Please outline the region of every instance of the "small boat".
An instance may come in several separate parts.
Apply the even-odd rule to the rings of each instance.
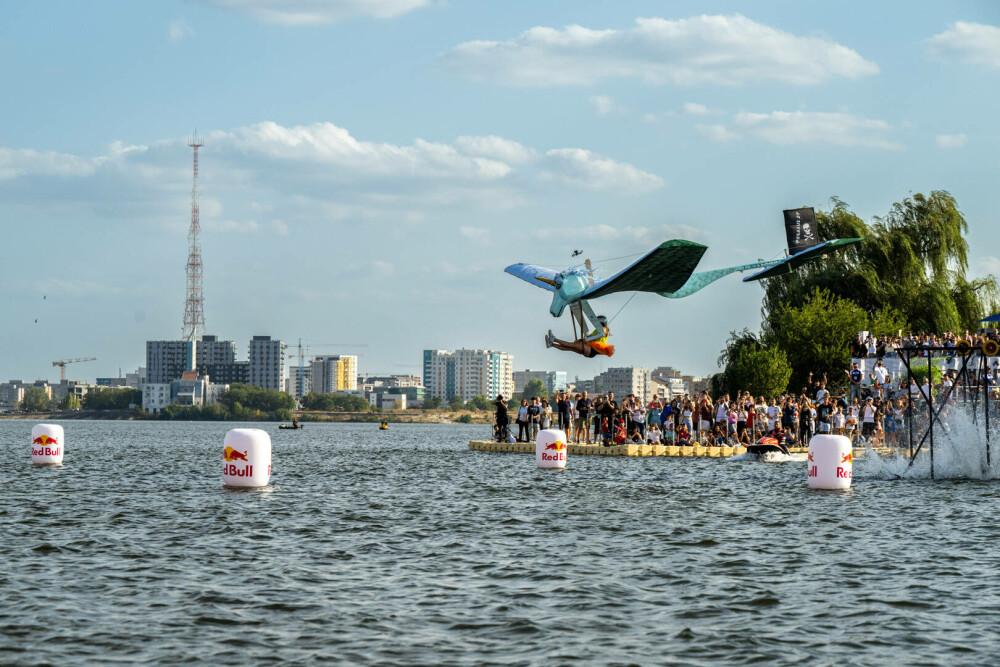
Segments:
[[[379,425],[379,430],[389,430],[388,422],[384,421]]]
[[[787,447],[777,438],[770,436],[763,437],[754,444],[747,446],[747,453],[755,456],[760,457],[769,452],[778,453],[789,455]]]
[[[293,421],[291,425],[285,424],[280,424],[278,429],[289,430],[296,430],[304,428],[302,425],[298,423],[297,419],[293,419]]]

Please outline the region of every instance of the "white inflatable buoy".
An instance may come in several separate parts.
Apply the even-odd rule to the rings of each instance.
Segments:
[[[64,441],[64,431],[62,426],[54,424],[37,424],[32,429],[31,436],[32,440],[31,445],[32,463],[37,464],[62,464],[65,446]]]
[[[223,473],[225,486],[236,487],[267,487],[271,471],[271,439],[264,430],[239,428],[229,430],[225,436],[223,455],[224,460]]]
[[[809,444],[808,459],[808,472],[807,476],[809,487],[813,489],[847,489],[851,486],[853,471],[853,451],[850,439],[844,436],[824,434],[819,434],[812,437]]]
[[[562,469],[566,467],[567,453],[567,438],[564,431],[552,429],[538,431],[536,442],[536,463],[539,468],[550,469]]]

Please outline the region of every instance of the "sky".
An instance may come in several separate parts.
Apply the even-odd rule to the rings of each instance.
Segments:
[[[672,366],[695,376],[711,374],[730,330],[759,329],[762,289],[733,275],[684,300],[621,293],[593,301],[594,310],[610,317],[616,356],[591,360],[543,347],[546,330],[571,338],[569,316],[556,320],[548,312],[550,295],[502,272],[515,261],[565,269],[579,248],[609,277],[661,241],[680,237],[708,245],[701,271],[783,255],[782,209],[806,206],[827,210],[836,196],[869,221],[912,193],[946,190],[954,194],[969,224],[970,274],[1000,274],[1000,228],[994,196],[1000,174],[1000,4],[991,0],[939,2],[650,1],[276,0],[103,0],[99,2],[7,0],[0,4],[0,285],[0,379],[59,379],[55,359],[97,357],[66,370],[74,379],[116,376],[144,365],[145,340],[179,339],[183,322],[192,176],[191,134],[199,132],[205,332],[235,341],[242,360],[253,334],[312,345],[305,353],[357,353],[360,373],[420,374],[423,349],[490,348],[514,354],[514,369],[562,370],[586,380],[610,366]]]

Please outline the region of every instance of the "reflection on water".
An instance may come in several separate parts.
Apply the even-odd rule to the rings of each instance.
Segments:
[[[486,426],[397,425],[381,433],[375,425],[310,425],[302,431],[281,431],[269,424],[274,450],[272,485],[262,492],[223,489],[219,468],[226,423],[66,422],[66,465],[34,468],[30,463],[27,422],[0,421],[0,652],[0,663],[136,662],[226,664],[335,661],[396,664],[565,663],[835,663],[992,663],[1000,598],[991,584],[996,568],[998,492],[994,484],[956,480],[932,483],[911,472],[896,481],[894,463],[872,456],[856,461],[852,493],[809,492],[801,459],[770,463],[716,459],[572,457],[564,474],[538,472],[530,455],[468,452],[468,440],[489,437]],[[943,446],[935,451],[935,470],[977,471],[974,454]]]

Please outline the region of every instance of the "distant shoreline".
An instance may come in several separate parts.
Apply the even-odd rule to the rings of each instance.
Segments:
[[[460,413],[415,411],[411,414],[404,412],[358,413],[295,411],[291,415],[303,424],[323,422],[334,423],[378,423],[385,419],[390,423],[429,424],[458,424],[462,414],[469,414],[472,418],[471,424],[492,424],[492,415],[485,413],[464,412]],[[41,421],[50,420],[67,421],[78,420],[127,421],[185,421],[198,422],[253,421],[263,423],[288,423],[288,421],[266,419],[252,420],[195,420],[167,419],[151,416],[136,416],[133,411],[101,410],[75,410],[32,413],[0,413],[0,419]]]

